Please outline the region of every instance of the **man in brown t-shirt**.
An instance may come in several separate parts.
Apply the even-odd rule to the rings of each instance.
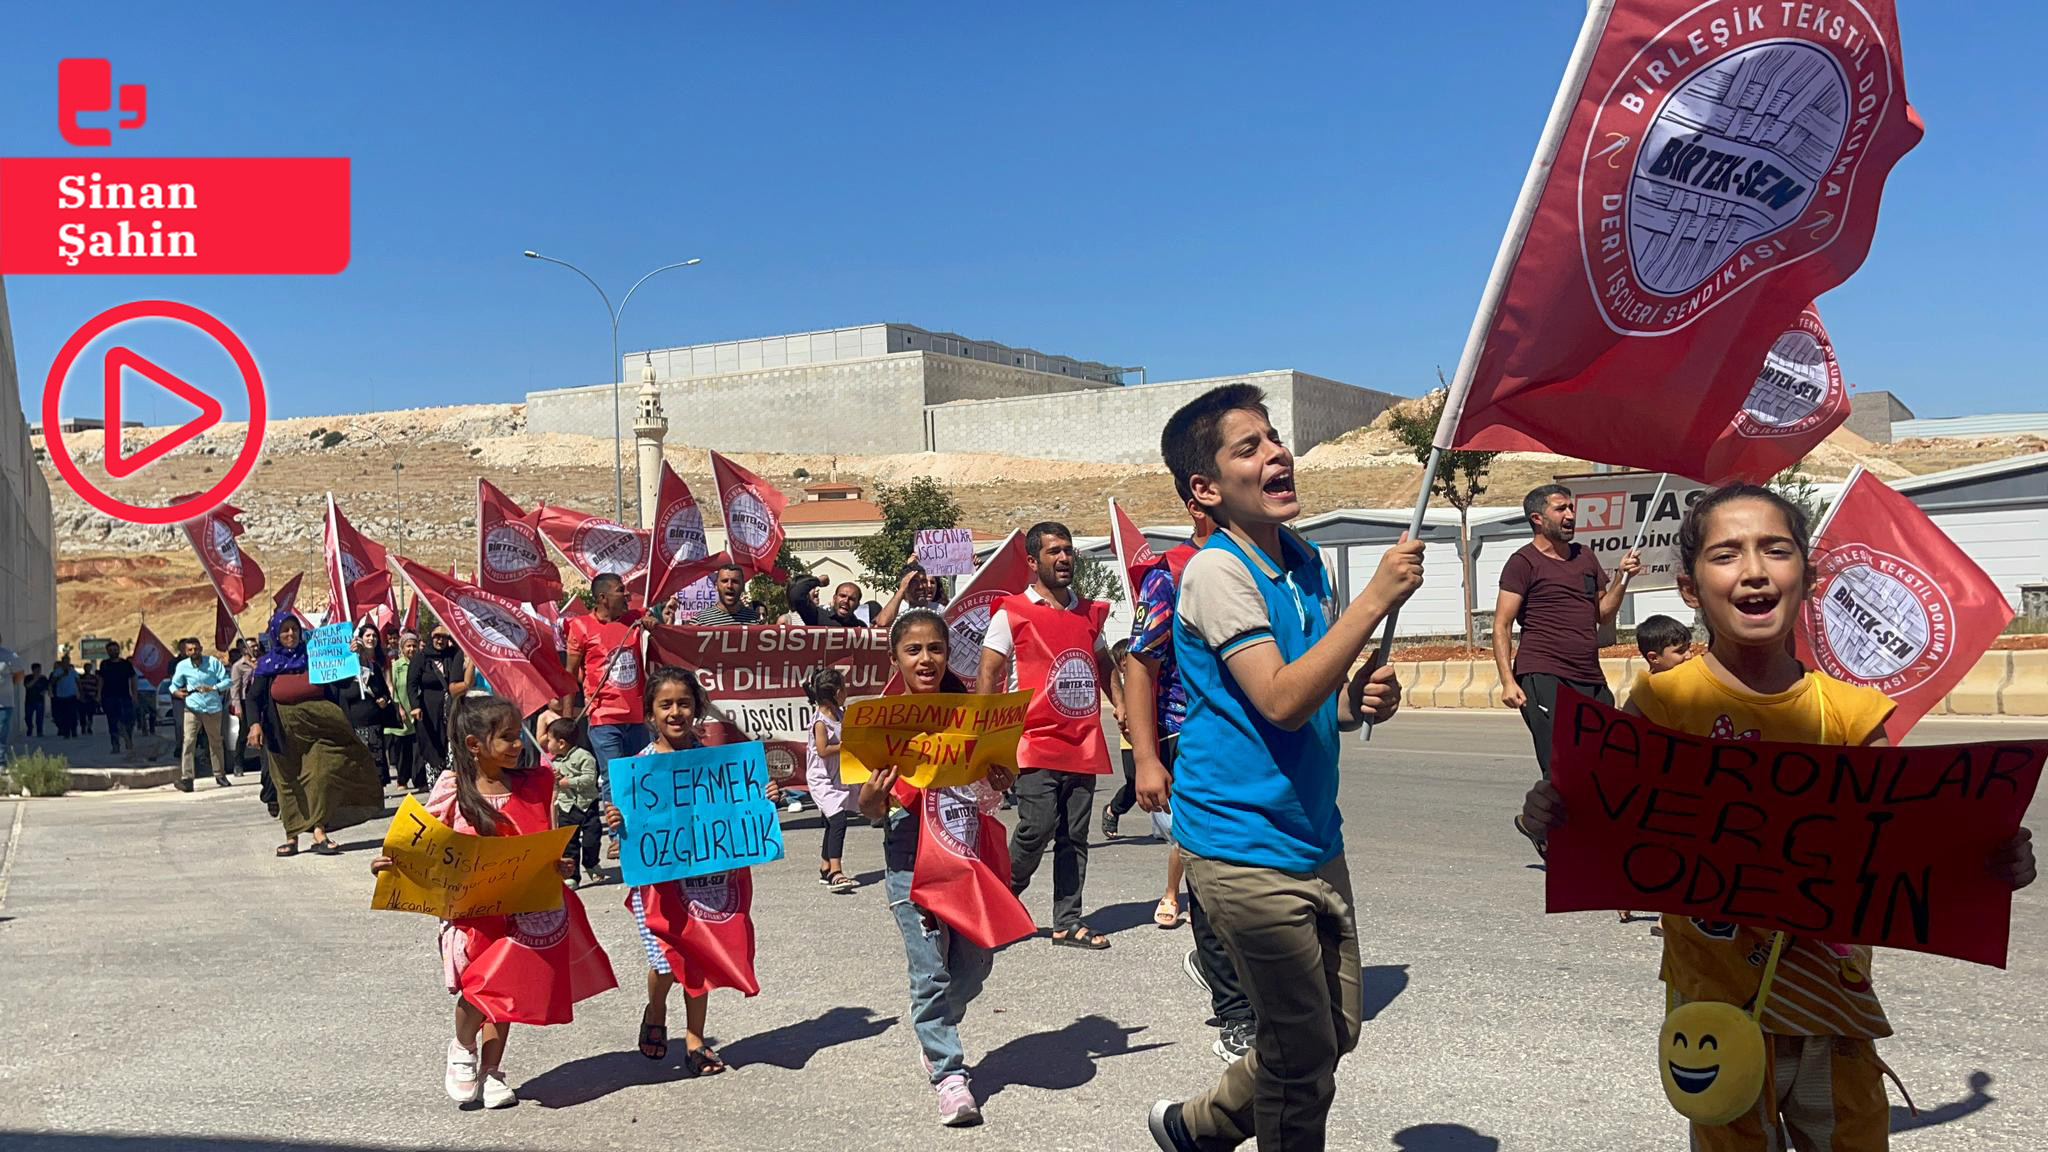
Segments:
[[[1554,484],[1532,489],[1523,504],[1535,538],[1508,558],[1502,572],[1494,621],[1494,654],[1503,685],[1503,704],[1520,710],[1531,732],[1542,773],[1548,778],[1553,723],[1559,684],[1565,684],[1610,706],[1614,704],[1598,662],[1598,631],[1617,614],[1628,579],[1640,568],[1637,552],[1631,549],[1618,564],[1619,579],[1611,580],[1591,550],[1574,543],[1575,515],[1574,497],[1568,488]],[[1510,628],[1520,625],[1520,644],[1516,645]]]

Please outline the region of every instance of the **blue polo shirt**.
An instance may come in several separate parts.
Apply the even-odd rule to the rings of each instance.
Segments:
[[[1342,852],[1341,817],[1337,807],[1338,717],[1334,693],[1299,730],[1287,731],[1267,722],[1232,678],[1225,663],[1232,654],[1269,642],[1289,664],[1304,655],[1329,630],[1332,599],[1316,549],[1285,529],[1278,563],[1249,541],[1219,530],[1185,570],[1174,623],[1174,646],[1188,703],[1174,773],[1173,807],[1175,840],[1195,856],[1295,873],[1313,872]]]

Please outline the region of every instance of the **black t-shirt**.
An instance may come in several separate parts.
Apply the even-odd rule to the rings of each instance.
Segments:
[[[1607,574],[1591,550],[1573,543],[1566,558],[1553,557],[1539,550],[1532,541],[1509,556],[1499,580],[1500,590],[1521,595],[1524,600],[1516,619],[1522,629],[1512,668],[1517,676],[1540,673],[1579,683],[1604,683],[1598,660],[1599,595],[1608,582]]]
[[[103,660],[99,669],[102,699],[127,701],[131,700],[131,688],[136,676],[132,663],[125,658]]]

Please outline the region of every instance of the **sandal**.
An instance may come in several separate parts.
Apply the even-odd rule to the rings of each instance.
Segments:
[[[275,850],[274,855],[279,858],[287,858],[297,855],[300,850],[296,843],[286,843],[278,846]]]
[[[727,1070],[727,1066],[715,1050],[707,1044],[703,1046],[686,1050],[686,1063],[691,1077],[717,1075]]]
[[[661,1061],[666,1059],[668,1052],[668,1038],[665,1024],[648,1023],[643,1019],[638,1045],[640,1054],[650,1060]]]
[[[1078,925],[1069,932],[1054,932],[1050,938],[1052,943],[1056,946],[1093,950],[1107,950],[1111,945],[1106,937],[1094,933],[1084,925]]]
[[[334,856],[342,854],[342,849],[331,840],[316,841],[312,846],[312,851],[316,854],[327,856]]]
[[[860,886],[857,881],[849,877],[842,871],[834,871],[824,879],[828,892],[836,894],[843,894],[852,892]]]
[[[1158,927],[1164,930],[1174,929],[1180,925],[1181,914],[1176,901],[1171,898],[1162,898],[1158,903],[1152,918]]]

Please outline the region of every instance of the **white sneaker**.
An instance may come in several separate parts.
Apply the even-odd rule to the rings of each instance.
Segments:
[[[457,1103],[469,1103],[477,1100],[479,1091],[478,1055],[475,1051],[463,1048],[458,1041],[451,1039],[448,1046],[444,1086],[448,1096]]]
[[[956,1074],[946,1078],[935,1087],[939,1100],[940,1122],[944,1127],[969,1127],[981,1125],[983,1117],[974,1098],[966,1075]]]
[[[483,1106],[488,1109],[495,1109],[509,1107],[518,1101],[517,1095],[507,1082],[503,1072],[498,1069],[490,1069],[485,1073],[481,1082],[481,1099]]]

